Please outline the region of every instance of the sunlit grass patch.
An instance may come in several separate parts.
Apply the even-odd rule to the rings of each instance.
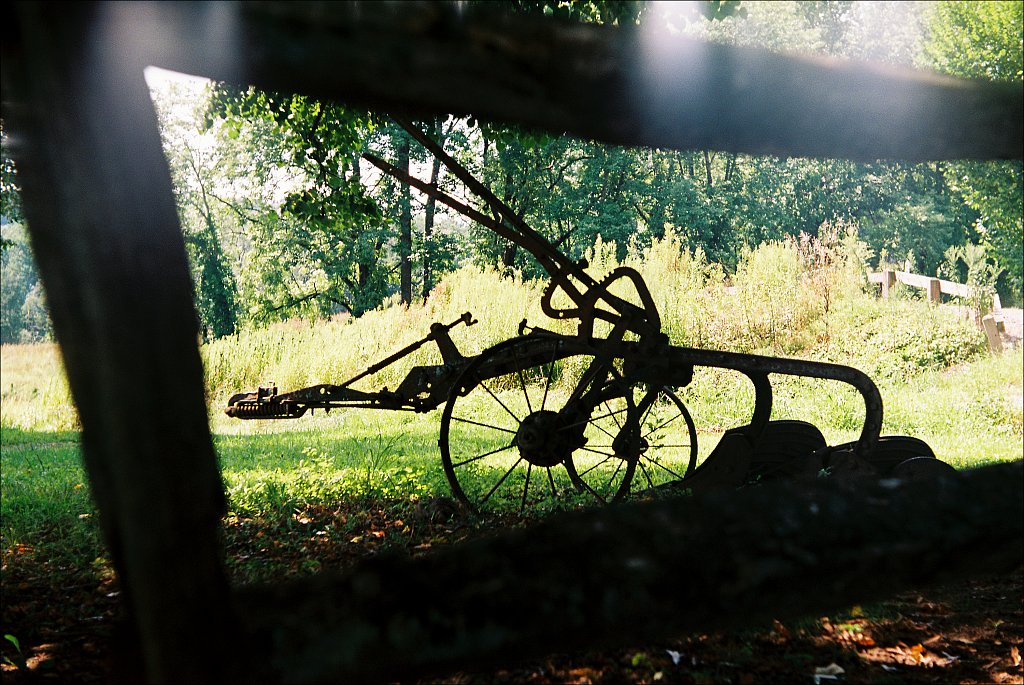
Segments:
[[[215,435],[215,440],[232,512],[252,516],[280,516],[306,504],[323,505],[353,497],[412,499],[446,493],[436,446],[436,416],[350,410],[295,421],[249,422],[233,421],[231,433]]]

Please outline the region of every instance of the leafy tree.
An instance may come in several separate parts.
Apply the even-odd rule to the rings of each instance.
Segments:
[[[0,118],[0,215],[6,222],[19,223],[23,220],[20,197],[20,188],[17,181],[15,166],[9,152],[9,141],[3,126],[3,120]],[[5,248],[7,243],[2,243]]]
[[[810,20],[808,10],[804,3],[793,1],[774,2],[744,2],[742,6],[745,12],[722,17],[706,18],[703,22],[689,25],[687,32],[709,40],[743,46],[761,47],[777,51],[808,52],[823,52],[826,46],[825,38],[820,27]]]
[[[1024,45],[1022,41],[1022,27],[1024,23],[1024,5],[1018,2],[982,1],[972,2],[944,0],[933,4],[929,27],[930,33],[925,48],[925,63],[943,72],[968,77],[981,78],[993,81],[1018,82],[1024,78]]]
[[[598,240],[616,243],[620,261],[631,239],[643,237],[637,235],[637,202],[640,192],[635,180],[642,172],[639,151],[589,142],[565,141],[565,153],[559,153],[560,145],[553,146],[555,155],[545,170],[546,201],[538,210],[538,223],[544,226],[553,243],[578,258]]]
[[[1024,4],[1017,2],[938,2],[933,7],[923,61],[938,70],[960,76],[1018,83],[1024,82]],[[1014,300],[1020,301],[1024,278],[1024,225],[1021,211],[1024,195],[1024,177],[1021,161],[1007,162],[964,162],[950,165],[951,184],[961,192],[967,203],[981,214],[980,230],[984,244],[998,264],[1006,269],[1006,277]]]
[[[6,247],[0,254],[0,330],[0,344],[35,342],[50,339],[52,332],[45,297],[25,231],[21,224],[4,224],[0,235]]]
[[[940,266],[940,276],[950,277],[957,281],[972,286],[974,295],[971,300],[972,309],[979,315],[992,309],[996,282],[1003,270],[991,263],[984,246],[971,243],[953,246],[946,250],[944,263]]]
[[[213,192],[219,180],[218,163],[224,152],[222,148],[211,147],[208,140],[198,136],[196,99],[207,94],[204,86],[170,83],[166,89],[154,91],[154,101],[161,124],[162,143],[174,178],[174,189],[184,240],[190,261],[196,306],[204,336],[216,338],[234,333],[238,324],[237,288],[235,278],[219,236],[233,220]],[[188,114],[174,113],[186,109]]]
[[[917,0],[874,0],[870,2],[836,2],[819,0],[801,3],[801,9],[810,23],[821,31],[825,53],[858,60],[878,61],[912,67],[920,54],[928,3]]]
[[[357,314],[379,305],[387,295],[388,266],[383,257],[387,237],[380,211],[360,181],[359,154],[365,138],[376,125],[370,115],[297,95],[267,93],[251,89],[241,91],[221,85],[216,90],[208,118],[208,126],[221,119],[228,136],[272,137],[276,157],[265,160],[268,168],[286,174],[291,182],[271,215],[265,212],[255,224],[254,246],[257,250],[254,285],[264,293],[264,315],[279,315],[303,305],[312,306],[314,315],[326,316],[343,310]]]
[[[549,215],[545,210],[553,201],[554,195],[563,189],[557,181],[565,178],[552,165],[555,159],[566,153],[571,139],[534,134],[514,128],[483,125],[480,131],[479,179],[508,207],[522,217],[536,229],[544,233]],[[521,252],[518,246],[481,227],[474,226],[471,230],[476,261],[486,264],[499,264],[503,269],[524,268],[532,275],[536,275],[536,265]],[[484,208],[485,212],[490,213],[490,208]]]
[[[461,264],[475,261],[477,240],[476,227],[441,202],[414,192],[413,197],[414,216],[413,247],[414,270],[419,274],[415,279],[423,299],[427,297],[444,274],[457,269]],[[424,121],[413,122],[450,155],[458,160],[477,177],[481,178],[481,165],[477,150],[481,138],[480,131],[475,121],[471,123],[464,118],[450,116],[446,118],[437,117]],[[447,169],[418,143],[413,143],[411,152],[416,168],[412,175],[448,193],[463,198],[472,204],[475,198],[464,195],[462,183],[447,173]]]
[[[580,1],[560,0],[510,0],[508,4],[514,12],[525,14],[541,14],[579,21],[616,25],[636,24],[646,9],[647,3],[637,0],[584,0]]]
[[[347,310],[357,314],[379,305],[396,292],[405,303],[429,293],[437,276],[466,259],[517,270],[528,276],[544,276],[529,255],[485,229],[467,225],[463,219],[358,161],[362,149],[369,148],[411,173],[461,195],[443,168],[389,120],[300,97],[218,87],[205,124],[217,147],[176,145],[180,204],[193,265],[199,312],[212,333],[218,312],[235,312],[239,321],[265,321],[299,315],[317,318]],[[598,241],[616,245],[620,260],[631,244],[641,248],[670,231],[692,249],[702,248],[710,260],[735,268],[742,248],[803,233],[814,237],[823,223],[852,222],[873,250],[902,260],[909,252],[926,272],[937,268],[948,246],[978,239],[994,245],[1002,233],[992,230],[992,207],[976,232],[977,213],[963,204],[979,186],[961,183],[962,167],[954,165],[857,164],[841,160],[779,159],[706,151],[637,150],[450,118],[418,123],[550,241],[575,259],[581,257]],[[627,24],[663,22],[688,34],[734,43],[907,63],[919,53],[925,6],[921,3],[782,2],[776,3],[701,3],[691,6],[649,6],[631,2],[515,2],[508,3],[515,11],[561,15],[577,20]]]
[[[0,344],[45,341],[52,337],[52,330],[43,287],[38,275],[28,238],[21,223],[24,219],[18,182],[14,163],[9,153],[9,141],[0,119],[0,221],[3,227],[0,236]]]

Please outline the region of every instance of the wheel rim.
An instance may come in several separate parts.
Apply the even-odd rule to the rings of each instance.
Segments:
[[[474,512],[521,513],[536,506],[570,506],[603,498],[579,489],[566,467],[572,453],[582,447],[583,429],[572,413],[564,411],[570,391],[594,359],[581,348],[568,352],[563,341],[556,338],[523,338],[504,342],[482,353],[463,372],[445,406],[442,418],[439,445],[445,474],[456,498]]]
[[[620,392],[596,404],[591,411],[586,432],[587,444],[574,453],[569,467],[570,475],[577,487],[598,491],[610,500],[620,499],[630,493],[650,489],[669,482],[681,480],[692,472],[696,465],[697,455],[696,429],[688,410],[671,388],[650,389],[637,384],[629,388],[628,394]],[[635,436],[631,445],[622,446],[622,438],[631,404],[636,418]],[[631,459],[636,462],[628,478],[615,472]],[[624,460],[614,455],[617,438],[621,455],[623,448],[635,452]]]

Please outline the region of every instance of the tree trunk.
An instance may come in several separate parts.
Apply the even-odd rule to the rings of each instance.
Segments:
[[[432,260],[433,252],[432,238],[435,218],[436,206],[437,202],[435,196],[428,196],[425,208],[423,241],[422,272],[423,276],[422,293],[424,300],[428,298],[433,286]],[[434,123],[434,136],[438,145],[443,147],[445,143],[446,133],[443,128],[441,120],[437,119]],[[436,186],[439,179],[441,164],[440,159],[434,157],[431,169],[430,184]]]
[[[667,184],[664,170],[663,170],[665,159],[658,151],[652,150],[650,158],[654,173],[652,193],[653,203],[646,222],[652,238],[659,239],[663,238],[665,233],[665,221],[666,213],[664,205],[665,188]]]
[[[359,304],[362,300],[361,294],[368,285],[372,272],[375,267],[379,246],[367,256],[359,258],[356,265],[356,286],[350,294],[349,300],[356,308],[349,307],[349,313],[355,315],[362,313]],[[357,182],[361,182],[360,153],[357,151],[353,153],[352,168],[352,179]]]
[[[204,332],[204,340],[207,333],[215,338],[234,334],[237,327],[235,287],[233,276],[225,264],[224,255],[212,214],[204,214],[206,226],[198,241],[200,247],[198,267],[199,283],[195,283],[195,298],[202,297],[208,308],[206,324],[210,329]]]
[[[504,194],[502,201],[508,207],[521,214],[519,207],[513,207],[514,197],[513,187],[515,187],[516,181],[511,169],[506,169],[505,174]],[[515,266],[516,257],[518,252],[518,245],[510,241],[505,241],[502,252],[501,263],[503,270],[507,272]],[[499,146],[498,151],[498,155],[499,163],[501,160],[501,149]]]
[[[713,182],[710,156],[708,151],[704,149],[703,154],[704,165],[706,176],[706,194],[710,197],[713,193]]]
[[[130,44],[103,33],[118,24],[116,6],[67,5],[56,21],[51,6],[28,4],[16,7],[21,53],[4,53],[4,118],[10,129],[30,234],[73,396],[81,418],[83,459],[105,537],[142,652],[147,679],[156,682],[182,682],[217,678],[235,647],[230,638],[234,633],[218,539],[225,499],[209,431],[189,269],[154,110],[142,72],[147,62]]]
[[[400,295],[402,303],[407,305],[412,303],[412,265],[411,261],[412,247],[412,233],[411,188],[406,184],[401,184],[400,193],[400,224],[399,245],[400,267]],[[405,174],[410,174],[410,137],[404,132],[398,132],[399,138],[397,152],[397,165]]]
[[[502,250],[501,261],[501,265],[506,273],[515,266],[517,251],[517,245],[506,240]]]

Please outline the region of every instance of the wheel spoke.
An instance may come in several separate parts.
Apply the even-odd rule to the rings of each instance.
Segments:
[[[617,455],[612,452],[605,452],[592,448],[585,446],[578,448],[584,451],[590,452],[611,458],[617,457]],[[600,446],[603,447],[608,447],[610,450],[611,448],[610,444],[609,446]]]
[[[515,359],[517,368],[516,373],[527,404],[528,415],[532,414],[533,412],[525,381],[523,377],[519,354],[517,348],[513,346],[513,356]]]
[[[651,478],[650,474],[647,469],[642,462],[638,461],[638,465],[643,473],[648,483],[648,488],[653,488],[653,482]]]
[[[582,478],[583,476],[597,468],[611,459],[615,457],[613,455],[607,457],[596,464],[593,465],[583,471],[576,474]]]
[[[546,401],[553,376],[555,365],[554,363],[558,348],[557,343],[552,346],[552,355],[546,379],[545,384],[541,407],[542,412],[546,406]]]
[[[598,493],[585,481],[579,481],[585,489],[596,499],[603,504],[605,503],[605,498]]]
[[[553,477],[551,471],[551,467],[546,467],[547,475],[552,495],[552,497],[557,498],[557,491],[555,485],[553,481]]]
[[[657,399],[654,400],[656,401],[652,401],[644,412],[640,419],[639,424],[643,426],[644,422],[650,414],[654,407],[657,401]]]
[[[678,413],[672,418],[653,428],[641,437],[645,438],[660,429],[673,422],[677,420],[683,416],[682,412]]]
[[[603,427],[595,423],[591,424],[614,441],[615,436]]]
[[[628,411],[628,407],[610,413],[597,416],[592,416],[578,422],[564,426],[563,429],[567,429],[579,426],[588,423],[597,421]]]
[[[508,433],[515,435],[518,431],[510,429],[475,421],[468,419],[452,416],[452,420],[474,425],[499,431]]]
[[[491,489],[481,500],[481,504],[487,501],[523,460],[521,456],[498,481]]]
[[[532,463],[528,462],[528,466],[524,488],[519,513],[522,514],[525,508],[530,481],[530,479],[532,468]]]
[[[647,455],[642,455],[643,459],[645,459],[653,465],[669,473],[678,479],[682,480],[683,476],[681,476],[677,473],[671,469],[667,467],[661,463],[646,456]]]
[[[484,382],[480,382],[480,386],[518,423],[521,424],[522,420],[514,413],[488,388]]]
[[[619,423],[617,418],[615,418],[615,413],[621,413],[621,411],[628,411],[628,404],[626,409],[624,409],[619,412],[611,412],[611,408],[608,405],[607,400],[603,404],[611,413],[607,415],[612,417],[613,421],[620,430],[622,428],[622,424]]]
[[[452,463],[452,468],[457,468],[467,464],[484,458],[512,448],[514,444],[510,444],[485,453],[453,464]]]
[[[610,488],[616,477],[622,467],[624,460],[620,460],[620,461],[617,465],[615,470],[612,475],[608,481],[608,487]]]

